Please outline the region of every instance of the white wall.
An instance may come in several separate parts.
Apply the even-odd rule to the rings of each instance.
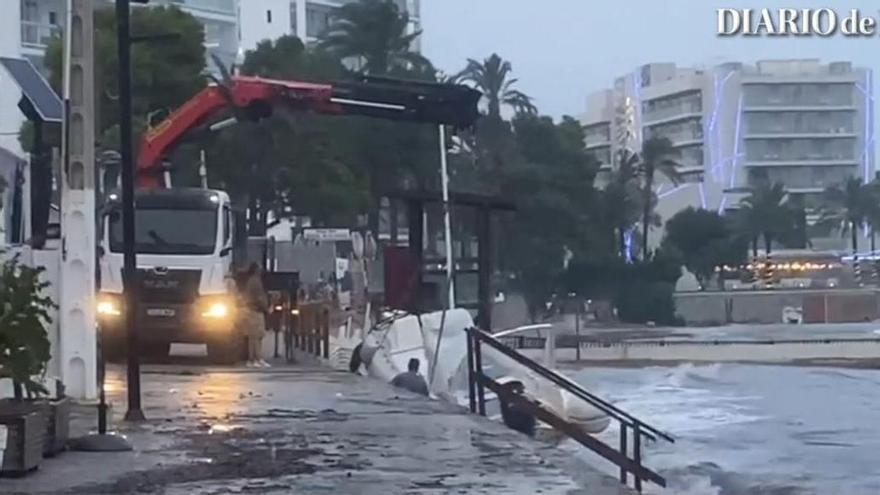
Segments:
[[[20,90],[9,75],[4,69],[0,69],[0,146],[18,155],[22,154],[17,134],[24,117],[16,106],[21,96]],[[19,0],[3,2],[3,14],[0,18],[0,56],[7,57],[21,57],[20,38],[21,34],[20,21],[21,16]]]
[[[240,30],[240,48],[246,51],[254,49],[259,42],[268,39],[273,40],[291,33],[290,10],[290,0],[248,0],[240,4],[239,18]]]

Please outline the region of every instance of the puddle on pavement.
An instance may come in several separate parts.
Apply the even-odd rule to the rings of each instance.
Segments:
[[[321,450],[309,448],[304,437],[276,431],[257,432],[227,424],[216,424],[219,428],[212,433],[210,428],[194,433],[181,435],[185,440],[174,449],[186,455],[184,463],[157,467],[144,471],[129,473],[110,483],[80,487],[73,493],[99,493],[164,492],[165,486],[211,480],[268,479],[288,475],[313,473],[320,467],[324,469],[352,469],[358,466],[343,466],[336,462],[321,466],[314,463],[321,460]]]

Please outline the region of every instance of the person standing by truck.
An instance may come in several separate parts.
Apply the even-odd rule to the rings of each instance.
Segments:
[[[263,286],[262,279],[262,271],[258,263],[252,263],[247,270],[244,283],[243,296],[245,305],[243,322],[248,342],[248,367],[271,367],[268,363],[261,358],[262,340],[266,332],[265,315],[268,309],[268,296]]]

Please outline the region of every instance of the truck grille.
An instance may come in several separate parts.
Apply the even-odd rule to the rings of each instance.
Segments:
[[[186,270],[140,269],[139,274],[139,282],[140,300],[144,303],[191,303],[197,299],[201,275],[201,270]]]

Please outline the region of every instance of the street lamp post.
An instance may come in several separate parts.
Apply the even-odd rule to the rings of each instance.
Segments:
[[[130,0],[116,0],[116,8],[118,47],[118,65],[120,120],[121,188],[123,239],[123,286],[125,327],[127,334],[127,377],[128,409],[124,418],[129,421],[141,421],[145,419],[141,406],[140,371],[136,329],[137,307],[137,271],[135,245],[134,173],[132,140],[132,121],[131,65]]]

